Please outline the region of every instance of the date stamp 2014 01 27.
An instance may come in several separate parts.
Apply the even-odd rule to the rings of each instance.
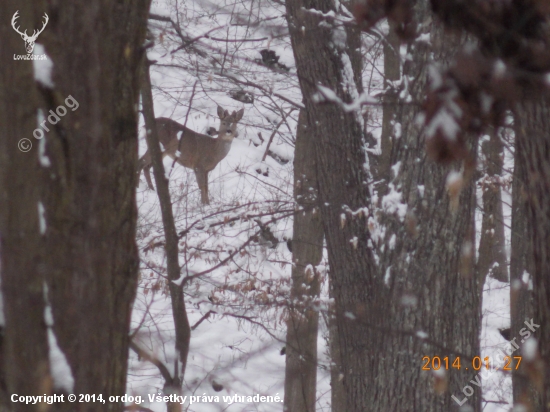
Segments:
[[[452,360],[447,357],[442,358],[438,356],[428,357],[430,356],[425,356],[421,359],[424,363],[421,370],[436,370],[445,369],[443,370],[455,369],[459,370],[463,369],[467,370],[471,368],[473,370],[478,371],[482,368],[488,369],[510,371],[519,369],[522,358],[521,356],[504,356],[504,365],[497,365],[491,361],[491,357],[486,357],[482,359],[478,356],[474,357],[471,362],[471,366],[469,362],[465,365],[461,363],[461,358],[457,357]]]

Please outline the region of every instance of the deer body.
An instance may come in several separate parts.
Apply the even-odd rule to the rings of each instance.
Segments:
[[[194,171],[201,194],[201,200],[203,204],[209,204],[208,189],[208,173],[215,168],[220,161],[229,153],[233,139],[236,135],[236,128],[238,121],[242,118],[244,109],[230,114],[218,105],[218,115],[220,119],[220,125],[217,138],[198,133],[173,120],[166,118],[157,118],[156,123],[159,140],[164,147],[163,157],[169,156],[180,164]],[[153,189],[150,174],[152,163],[148,150],[138,163],[138,175],[143,169],[149,187]]]

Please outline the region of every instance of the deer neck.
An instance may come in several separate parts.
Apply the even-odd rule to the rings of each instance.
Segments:
[[[234,136],[225,136],[223,137],[221,136],[216,139],[216,143],[220,149],[220,153],[223,157],[221,158],[223,158],[229,153]]]

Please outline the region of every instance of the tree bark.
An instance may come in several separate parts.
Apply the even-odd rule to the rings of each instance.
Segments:
[[[342,369],[341,356],[338,333],[338,320],[332,310],[328,314],[327,319],[328,319],[327,323],[329,331],[329,340],[328,345],[330,353],[331,363],[331,411],[334,412],[345,410],[346,400],[346,395],[343,383],[344,374]],[[331,284],[329,282],[329,296],[332,300],[334,295]]]
[[[510,279],[511,328],[510,337],[520,337],[520,330],[525,327],[524,322],[534,318],[533,295],[532,287],[533,283],[532,277],[534,273],[531,236],[528,227],[527,190],[526,186],[527,182],[526,165],[522,162],[519,156],[521,150],[516,147],[514,155],[514,167],[512,187],[512,211],[511,234]],[[529,384],[529,379],[522,369],[515,369],[515,361],[512,370],[513,396],[515,404],[521,403],[534,410],[540,410],[540,398],[534,386]],[[515,121],[515,139],[516,143],[527,136],[519,138],[520,134],[526,132],[518,126],[519,121]],[[517,116],[522,116],[522,111],[518,110]]]
[[[393,139],[396,138],[394,128],[396,118],[398,99],[398,91],[392,82],[399,80],[401,76],[400,58],[399,54],[400,44],[398,37],[395,30],[395,24],[388,21],[389,29],[388,35],[384,42],[383,48],[384,54],[384,83],[385,93],[383,97],[383,109],[381,139],[381,152],[378,161],[377,180],[385,180],[379,185],[378,189],[381,195],[385,195],[387,192],[388,177],[390,176],[391,156]]]
[[[298,210],[294,217],[292,246],[293,258],[291,300],[287,324],[285,386],[284,411],[315,412],[316,398],[317,354],[317,341],[319,316],[318,301],[320,290],[320,281],[317,267],[321,262],[323,250],[323,229],[318,206],[317,183],[314,152],[315,148],[315,137],[308,126],[305,110],[300,110],[296,139],[294,163],[294,197]]]
[[[477,411],[481,410],[481,389],[469,383],[476,375],[472,365],[472,358],[479,355],[479,335],[481,322],[480,283],[474,270],[474,236],[473,215],[475,208],[475,192],[472,181],[462,172],[463,189],[454,201],[445,189],[447,177],[451,171],[458,172],[466,166],[455,164],[444,167],[433,162],[426,154],[426,136],[416,120],[428,81],[428,70],[431,65],[448,65],[458,49],[462,40],[443,32],[443,28],[431,21],[427,1],[418,1],[415,6],[415,14],[421,30],[419,36],[430,34],[430,42],[414,41],[408,45],[408,53],[412,58],[404,62],[402,90],[395,118],[396,126],[401,129],[401,136],[392,140],[389,166],[379,178],[387,180],[388,186],[379,192],[381,211],[381,237],[379,241],[381,276],[384,280],[383,288],[389,302],[382,318],[380,345],[387,353],[374,368],[372,379],[376,379],[372,396],[377,410],[408,411],[436,411],[445,412],[459,410],[459,401]],[[431,363],[436,356],[443,364],[437,376]],[[451,367],[458,357],[462,368]],[[466,391],[472,396],[464,396],[463,388],[468,385],[472,388]],[[428,357],[428,372],[422,369]],[[448,356],[448,371],[444,360]]]
[[[174,220],[168,180],[165,173],[154,113],[154,107],[149,69],[149,62],[144,62],[142,72],[142,93],[143,109],[147,134],[147,146],[152,160],[154,176],[160,203],[165,237],[165,249],[167,260],[167,270],[176,338],[176,348],[181,366],[175,373],[171,380],[165,380],[165,393],[180,393],[185,373],[191,336],[191,331],[183,296],[183,287],[173,282],[180,278],[181,272],[179,264],[179,250],[178,245],[179,241]],[[181,405],[174,403],[168,403],[168,412],[181,410]]]
[[[522,284],[517,296],[514,296],[515,289],[512,284],[512,334],[525,327],[524,321],[533,319],[534,323],[542,326],[531,333],[533,338],[537,339],[540,358],[530,365],[520,365],[520,371],[514,375],[514,400],[524,403],[532,402],[534,411],[545,411],[550,400],[550,376],[546,374],[533,374],[534,370],[548,371],[550,366],[550,329],[543,326],[550,325],[550,281],[548,275],[550,260],[550,185],[548,178],[550,174],[550,98],[543,95],[527,95],[517,108],[516,125],[516,168],[515,175],[518,179],[514,187],[514,197],[519,197],[515,205],[520,212],[514,215],[512,232],[513,236],[512,253],[511,271],[514,281],[527,280],[532,279],[533,290],[532,294],[533,300],[530,299],[529,284]],[[526,202],[524,218],[521,212],[523,201]],[[522,336],[521,345],[527,339]]]
[[[52,165],[44,171],[46,231],[46,255],[44,263],[58,344],[66,356],[74,378],[74,394],[102,394],[105,400],[125,393],[131,310],[137,284],[139,258],[135,241],[137,212],[135,201],[139,81],[149,4],[148,0],[81,2],[62,0],[46,11],[51,17],[50,23],[41,37],[53,64],[52,77],[54,88],[42,88],[45,113],[61,105],[68,106],[68,95],[76,102],[46,136],[46,153]],[[71,411],[117,411],[123,408],[122,402],[70,404]]]
[[[338,12],[330,0],[288,0],[286,4],[288,22],[296,65],[309,125],[316,141],[315,150],[322,220],[327,243],[330,275],[336,302],[336,315],[346,398],[345,410],[349,412],[373,410],[370,371],[377,362],[383,347],[377,344],[376,334],[362,326],[364,319],[376,321],[384,310],[385,295],[375,296],[374,292],[381,280],[377,277],[372,248],[372,244],[367,226],[367,213],[358,213],[367,210],[370,196],[368,186],[370,180],[368,162],[364,148],[362,116],[356,111],[345,111],[341,105],[333,103],[334,97],[332,93],[324,94],[318,86],[323,86],[334,92],[336,98],[348,103],[357,97],[357,88],[353,79],[345,29],[337,21],[318,13]]]
[[[0,261],[3,314],[0,348],[0,410],[21,411],[38,411],[44,404],[31,405],[10,402],[11,394],[28,395],[44,395],[53,391],[49,368],[47,332],[44,317],[44,294],[43,243],[40,227],[40,169],[37,142],[32,135],[36,125],[36,114],[40,100],[33,76],[33,64],[29,61],[14,61],[13,54],[24,54],[24,43],[9,24],[15,11],[19,10],[19,23],[23,27],[31,27],[41,19],[42,12],[29,1],[25,2],[8,0],[0,8],[0,57],[2,62],[0,69]],[[30,143],[36,146],[29,152],[22,152]]]

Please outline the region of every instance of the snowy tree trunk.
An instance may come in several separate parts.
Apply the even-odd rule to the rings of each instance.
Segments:
[[[528,284],[523,284],[517,296],[512,295],[512,333],[518,332],[534,311],[533,322],[541,327],[530,332],[537,341],[541,359],[537,358],[532,364],[520,364],[523,369],[515,375],[514,384],[515,401],[530,402],[536,403],[534,410],[543,412],[550,401],[550,376],[542,371],[548,371],[550,367],[550,329],[544,326],[550,325],[550,287],[548,273],[550,265],[550,184],[548,177],[550,173],[550,100],[544,96],[528,95],[518,106],[516,121],[516,176],[518,180],[514,188],[514,197],[518,196],[517,207],[520,211],[514,219],[512,225],[513,237],[518,236],[517,243],[512,245],[511,277],[515,280],[525,280]],[[525,221],[521,218],[522,196],[527,203]],[[529,284],[531,278],[533,289],[533,312],[531,312]],[[520,344],[524,344],[525,336],[516,334],[512,336],[522,337]],[[534,392],[532,388],[540,388],[539,396]],[[514,294],[514,287],[510,293]]]
[[[334,412],[345,410],[346,400],[346,396],[345,389],[343,385],[343,380],[344,376],[342,368],[341,356],[338,333],[338,320],[333,313],[329,313],[328,318],[329,340],[328,344],[330,353],[331,363],[331,411]],[[330,291],[329,295],[332,300],[333,297],[332,286],[329,284]]]
[[[51,22],[41,37],[53,64],[52,78],[55,89],[43,89],[45,112],[67,102],[66,97],[71,95],[77,103],[46,136],[46,154],[52,163],[45,171],[42,186],[45,190],[46,244],[43,266],[48,285],[57,340],[68,361],[74,378],[74,394],[102,394],[104,398],[125,394],[131,309],[136,290],[139,258],[135,241],[137,212],[135,201],[140,63],[142,58],[149,4],[147,0],[88,2],[64,1],[50,11]],[[104,403],[78,403],[69,407],[81,411],[117,411],[122,409],[121,401]]]
[[[384,83],[385,93],[383,99],[383,112],[381,138],[381,151],[378,162],[378,173],[377,180],[382,180],[386,183],[381,183],[378,188],[379,191],[382,195],[387,193],[387,178],[390,174],[390,164],[394,131],[394,124],[398,101],[397,96],[398,92],[392,83],[400,79],[401,73],[399,54],[400,43],[395,30],[394,24],[389,23],[389,33],[383,47],[384,53]]]
[[[169,188],[169,183],[165,173],[154,113],[154,104],[150,74],[150,63],[145,58],[142,67],[141,91],[143,112],[147,134],[147,142],[148,150],[151,156],[155,181],[160,204],[165,238],[165,248],[169,286],[175,334],[175,349],[179,356],[179,364],[175,367],[170,378],[165,377],[164,389],[166,393],[180,394],[183,380],[185,375],[191,335],[191,331],[183,294],[183,286],[174,282],[180,278],[181,272],[179,261],[178,237],[175,224]],[[173,402],[167,402],[167,412],[177,412],[181,410],[181,404]]]
[[[416,120],[428,80],[428,70],[431,64],[448,64],[457,49],[459,40],[443,33],[442,28],[431,22],[427,1],[416,2],[416,13],[423,37],[430,33],[430,41],[416,41],[409,45],[408,52],[412,58],[404,62],[401,105],[395,117],[402,134],[392,136],[390,165],[385,176],[389,183],[387,193],[380,192],[381,218],[380,222],[384,236],[380,240],[381,270],[389,303],[385,311],[386,329],[379,347],[393,348],[392,354],[380,358],[372,377],[377,376],[374,390],[376,410],[409,411],[457,411],[461,405],[481,411],[481,388],[469,382],[477,378],[472,366],[472,357],[479,356],[480,308],[480,284],[474,270],[474,240],[473,215],[475,208],[475,193],[472,181],[462,174],[461,181],[464,185],[454,208],[445,186],[450,171],[459,171],[464,166],[458,163],[443,167],[427,157],[424,132]],[[436,372],[432,363],[436,356],[443,366]],[[460,370],[457,366],[456,359],[460,359]]]
[[[317,340],[319,315],[317,301],[320,291],[320,281],[317,267],[321,261],[323,249],[323,229],[319,211],[315,162],[315,137],[308,126],[305,110],[301,109],[299,117],[294,158],[294,199],[299,209],[294,217],[294,221],[292,245],[293,259],[291,301],[287,326],[284,411],[315,412],[316,398],[317,354]]]
[[[291,0],[286,2],[289,27],[295,59],[309,125],[315,137],[321,213],[327,244],[331,278],[336,305],[336,314],[346,397],[346,412],[379,410],[372,405],[372,368],[385,348],[377,344],[379,335],[364,325],[376,322],[384,312],[385,296],[375,294],[381,287],[381,280],[377,275],[367,225],[367,215],[350,213],[369,206],[368,184],[369,180],[368,165],[364,149],[362,118],[358,112],[343,110],[341,105],[322,100],[340,99],[345,102],[351,102],[357,95],[350,59],[348,54],[346,32],[340,23],[319,13],[334,11],[334,3],[328,0],[310,1]],[[327,88],[319,90],[318,85]]]
[[[512,193],[511,249],[510,264],[510,286],[511,322],[510,337],[520,337],[520,330],[525,327],[524,321],[534,318],[532,282],[534,272],[532,256],[532,243],[527,240],[532,236],[528,230],[527,192],[526,185],[526,167],[519,157],[520,150],[516,147],[515,151]],[[521,369],[515,370],[515,365],[512,371],[514,403],[521,403],[540,407],[538,395],[534,387],[529,384],[528,376]],[[522,131],[518,126],[516,120],[515,135],[515,142],[519,142],[519,136]],[[520,109],[516,115],[521,115]]]

